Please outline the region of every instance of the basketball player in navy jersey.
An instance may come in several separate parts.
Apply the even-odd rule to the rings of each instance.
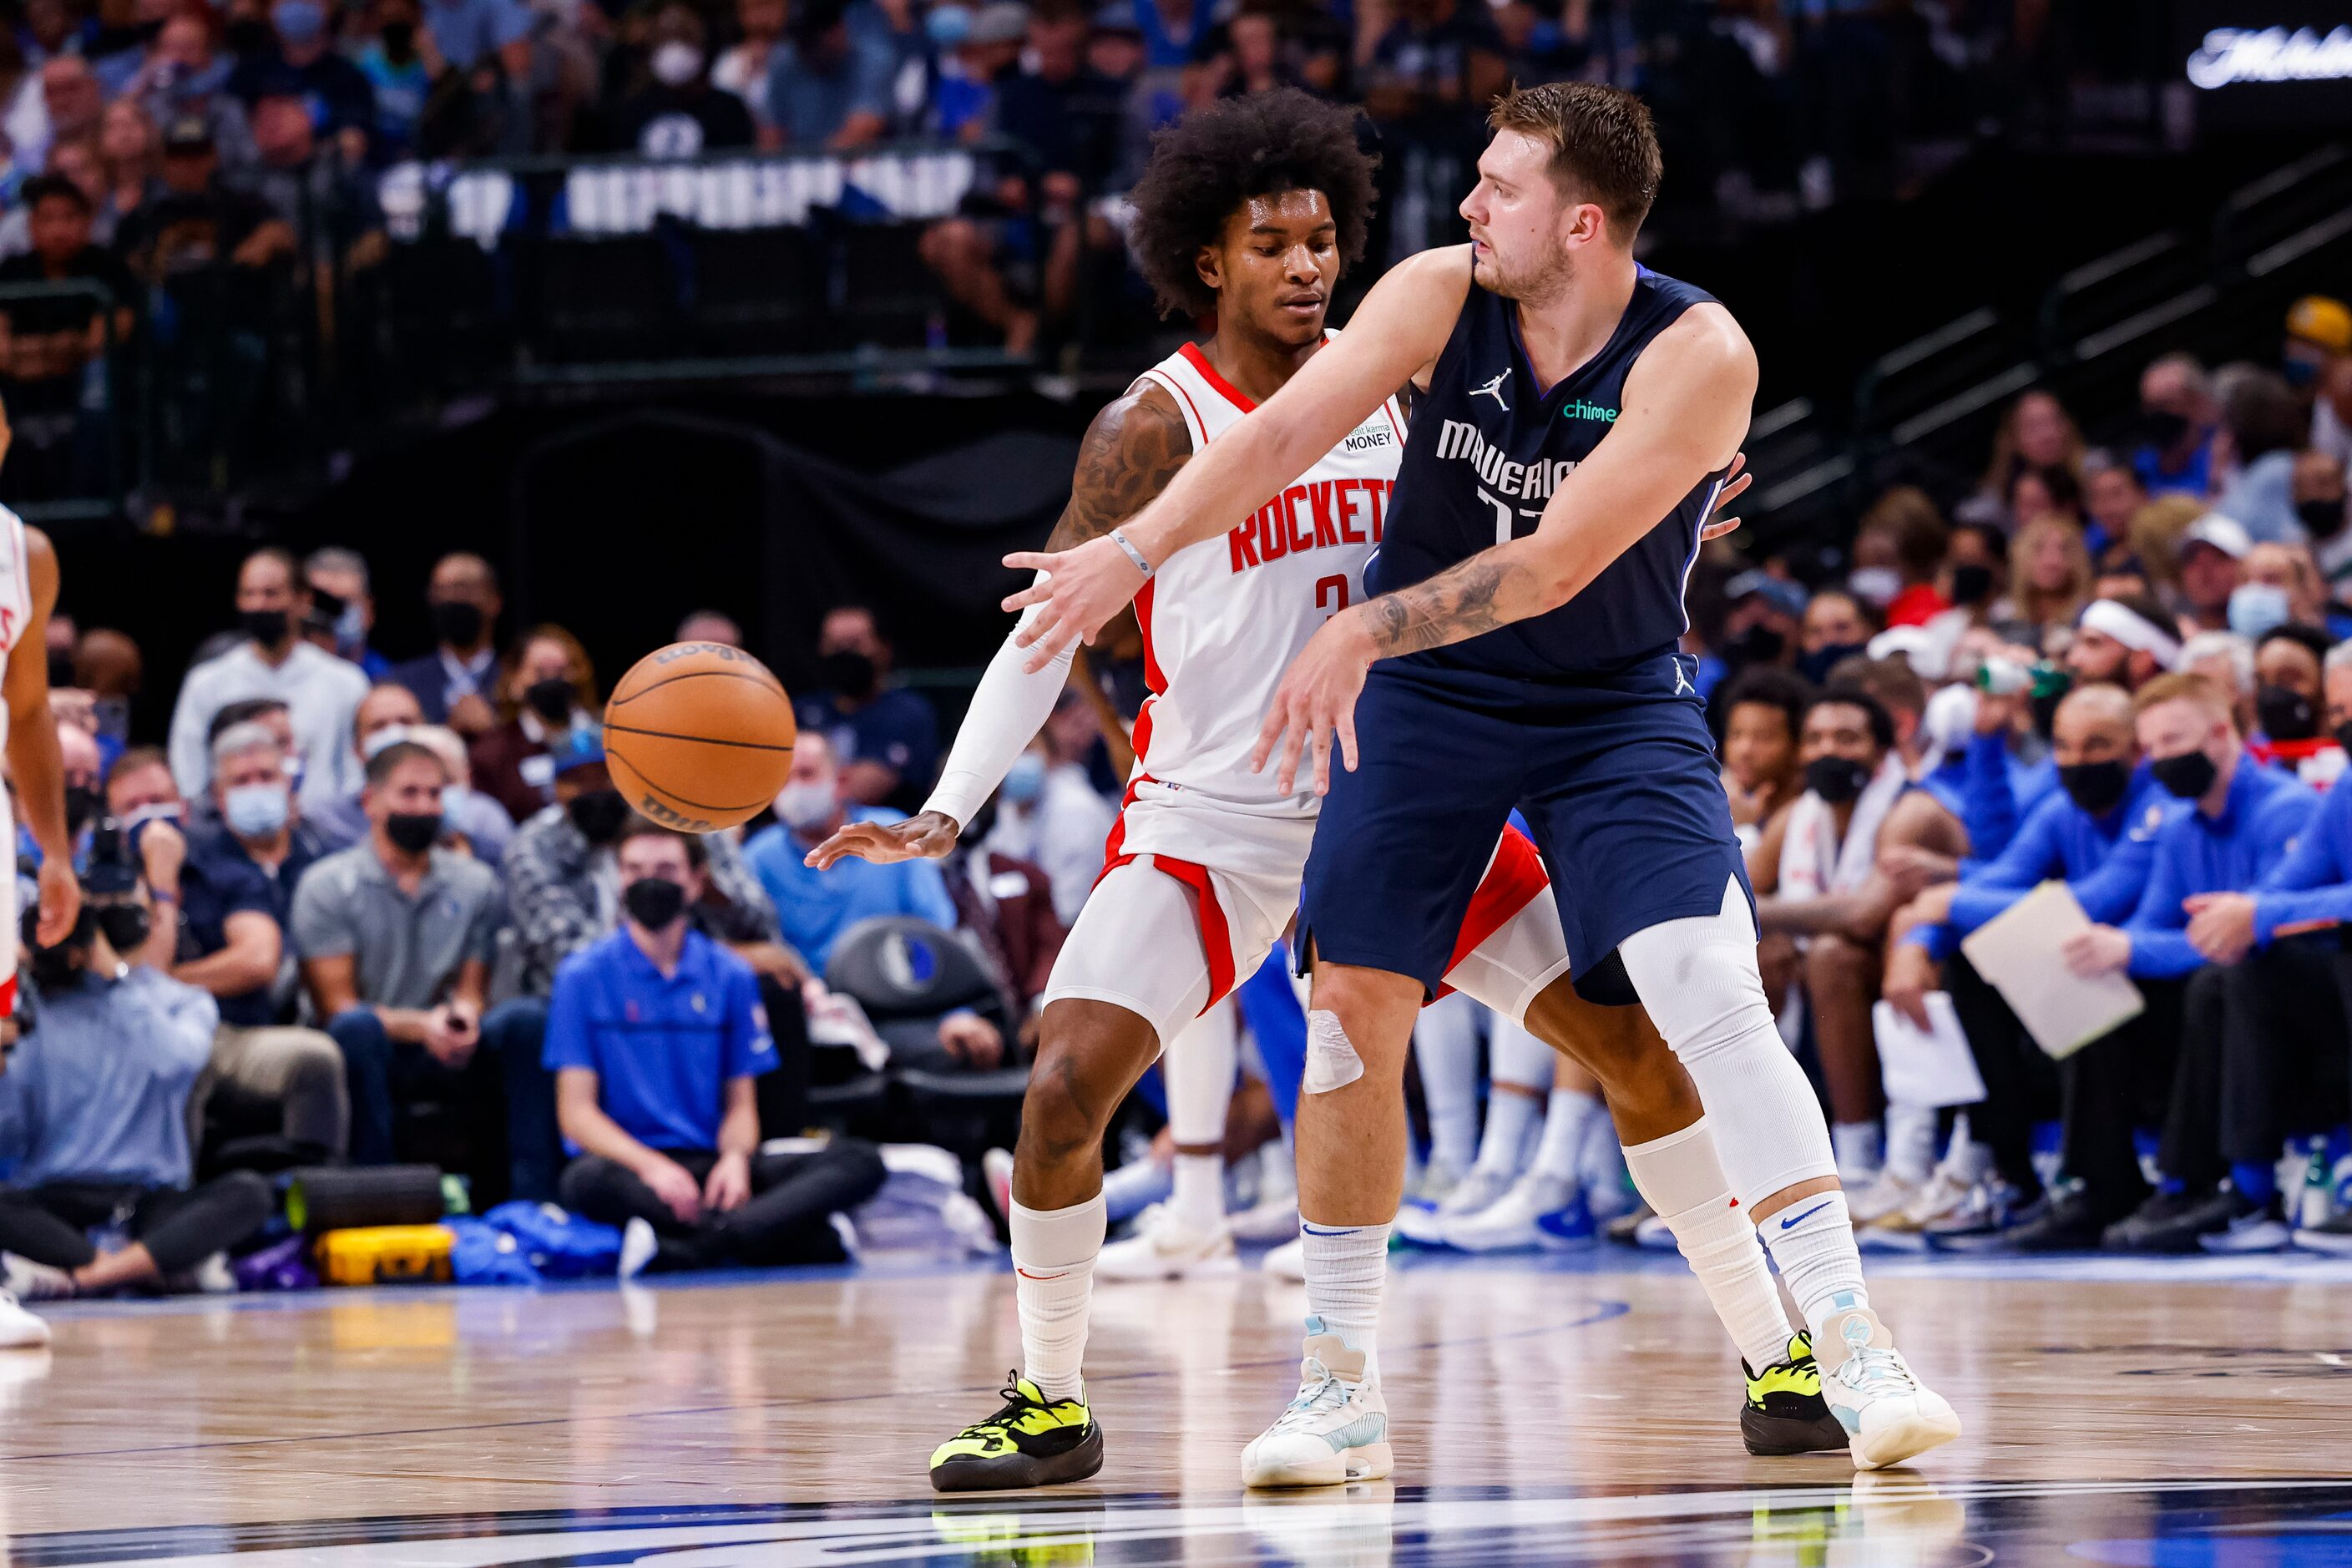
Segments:
[[[1006,604],[1038,607],[1021,637],[1039,661],[1101,626],[1172,552],[1250,512],[1405,382],[1420,388],[1382,550],[1366,571],[1368,601],[1333,615],[1292,663],[1268,711],[1255,755],[1286,787],[1310,755],[1314,789],[1328,793],[1306,873],[1298,934],[1314,964],[1308,1068],[1297,1132],[1312,1343],[1336,1333],[1349,1353],[1307,1357],[1297,1398],[1244,1455],[1245,1482],[1284,1485],[1387,1437],[1374,1341],[1385,1248],[1404,1166],[1402,1069],[1415,1010],[1435,983],[1493,834],[1516,804],[1546,852],[1579,989],[1591,999],[1643,1003],[1701,1093],[1737,1206],[1755,1224],[1812,1329],[1824,1394],[1864,1469],[1898,1463],[1958,1435],[1957,1415],[1914,1374],[1868,1300],[1820,1104],[1778,1036],[1757,970],[1753,903],[1685,656],[1683,593],[1705,519],[1744,434],[1758,379],[1754,351],[1727,310],[1700,290],[1638,266],[1632,247],[1663,172],[1649,113],[1631,94],[1573,82],[1516,91],[1496,102],[1476,184],[1462,205],[1473,243],[1414,256],[1375,285],[1345,333],[1182,470],[1135,519],[1072,552],[1007,558],[1051,574]],[[1679,1176],[1672,1146],[1629,1149],[1633,1178],[1666,1214]]]

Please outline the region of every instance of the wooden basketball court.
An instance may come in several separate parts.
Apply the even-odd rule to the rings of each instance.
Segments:
[[[1874,1296],[1918,1367],[1963,1413],[1968,1436],[1911,1470],[1857,1482],[1843,1458],[1751,1459],[1736,1435],[1736,1363],[1680,1261],[1609,1250],[1565,1259],[1398,1262],[1381,1347],[1400,1460],[1394,1483],[1282,1498],[1242,1494],[1236,1458],[1293,1388],[1302,1292],[1250,1272],[1217,1281],[1098,1287],[1090,1392],[1109,1442],[1108,1467],[1093,1483],[1039,1493],[940,1500],[927,1489],[927,1452],[957,1426],[985,1415],[1017,1351],[1009,1274],[991,1268],[817,1271],[628,1289],[409,1289],[58,1308],[54,1349],[0,1356],[0,1497],[14,1563],[236,1562],[246,1568],[422,1568],[681,1559],[678,1568],[743,1563],[2080,1562],[2167,1564],[2352,1563],[2352,1265],[2306,1258],[1877,1264]]]

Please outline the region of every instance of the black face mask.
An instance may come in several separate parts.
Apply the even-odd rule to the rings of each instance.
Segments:
[[[385,824],[386,836],[397,848],[410,855],[424,853],[437,840],[443,828],[444,817],[437,813],[394,813],[389,816]]]
[[[387,21],[381,26],[380,37],[385,57],[392,63],[404,63],[413,55],[415,25],[406,21]]]
[[[2171,757],[2151,760],[2150,766],[2152,774],[2161,785],[2176,797],[2190,800],[2200,799],[2212,785],[2219,774],[2218,766],[2201,750]]]
[[[152,923],[148,910],[137,904],[106,906],[95,911],[97,927],[118,955],[127,957],[145,944],[151,933]]]
[[[101,809],[102,800],[97,790],[87,784],[68,784],[64,791],[64,805],[68,835],[78,837],[84,827],[98,816]]]
[[[824,688],[837,694],[854,698],[862,698],[871,694],[876,683],[877,672],[874,662],[865,655],[847,649],[822,655],[818,662],[820,680]]]
[[[633,881],[622,890],[622,903],[628,916],[641,926],[655,931],[665,929],[680,916],[686,906],[686,891],[680,884],[666,878],[647,877]]]
[[[1955,567],[1952,575],[1951,600],[1955,606],[1969,607],[1983,603],[1991,597],[1994,586],[1994,577],[1990,566],[1970,563]]]
[[[51,648],[47,653],[47,668],[48,683],[52,689],[71,688],[75,683],[75,675],[71,650],[61,648]]]
[[[2130,769],[2119,760],[2060,766],[2056,772],[2062,787],[2079,807],[2095,816],[2103,816],[2116,808],[2124,798],[2129,785]]]
[[[2320,733],[2320,716],[2310,700],[2288,688],[2265,684],[2257,689],[2254,706],[2259,725],[2267,738],[2275,742],[2294,742],[2316,739]]]
[[[2352,752],[2352,721],[2338,726],[2331,732],[2339,745],[2348,752]]]
[[[428,607],[429,622],[437,641],[456,647],[470,647],[479,640],[484,628],[484,616],[480,607],[465,601],[443,600],[433,602]]]
[[[1798,669],[1810,681],[1817,685],[1826,683],[1831,670],[1844,659],[1866,652],[1865,644],[1831,645],[1801,656],[1798,662]]]
[[[1843,757],[1829,756],[1817,758],[1805,765],[1803,775],[1806,787],[1832,807],[1856,799],[1871,781],[1871,770],[1862,763]]]
[[[524,689],[521,695],[524,705],[550,724],[560,724],[569,718],[576,694],[572,682],[561,678],[552,678],[532,683]]]
[[[275,647],[286,637],[289,624],[288,613],[281,609],[242,611],[237,618],[241,630],[257,643],[268,647]]]
[[[274,36],[268,23],[256,19],[230,22],[224,29],[225,41],[233,52],[241,57],[258,55],[267,49],[273,40]]]
[[[2160,449],[2168,449],[2188,435],[2191,427],[2189,420],[2182,415],[2168,410],[2144,409],[2141,416],[2141,427],[2147,442]]]
[[[591,845],[601,847],[612,843],[625,825],[630,810],[627,801],[616,789],[607,788],[588,791],[573,798],[566,806],[567,814],[574,826]]]
[[[1731,661],[1745,664],[1768,664],[1777,661],[1787,648],[1786,637],[1776,628],[1761,623],[1751,626],[1727,645],[1725,651]]]
[[[2315,538],[2330,538],[2342,531],[2347,520],[2347,509],[2345,501],[2339,499],[2335,500],[2308,500],[2297,503],[2295,510],[2299,519],[2308,532]]]

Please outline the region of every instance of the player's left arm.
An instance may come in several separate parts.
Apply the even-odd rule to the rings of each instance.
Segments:
[[[47,625],[58,594],[59,573],[53,546],[40,530],[24,527],[30,614],[7,657],[4,685],[10,722],[5,753],[26,824],[40,851],[38,942],[51,946],[68,935],[79,915],[79,893],[66,823],[62,758],[50,710],[46,644]]]
[[[1484,550],[1432,578],[1333,616],[1293,663],[1266,717],[1252,763],[1260,768],[1281,742],[1277,784],[1291,789],[1302,749],[1312,749],[1317,794],[1328,789],[1329,738],[1336,731],[1347,767],[1356,765],[1353,706],[1371,662],[1457,642],[1564,605],[1710,475],[1734,463],[1759,379],[1754,350],[1727,310],[1710,303],[1692,308],[1644,351],[1627,377],[1620,416],[1594,450],[1558,486],[1534,532]]]

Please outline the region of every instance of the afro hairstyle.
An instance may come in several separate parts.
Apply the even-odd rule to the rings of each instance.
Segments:
[[[1129,195],[1134,213],[1129,237],[1139,268],[1153,289],[1162,314],[1210,315],[1216,308],[1216,292],[1201,279],[1195,264],[1199,251],[1220,242],[1232,214],[1252,198],[1297,190],[1322,192],[1332,212],[1342,266],[1352,266],[1363,254],[1375,195],[1373,173],[1378,159],[1359,145],[1355,109],[1324,102],[1298,89],[1286,88],[1251,96],[1221,100],[1190,113],[1155,136],[1148,166]]]

